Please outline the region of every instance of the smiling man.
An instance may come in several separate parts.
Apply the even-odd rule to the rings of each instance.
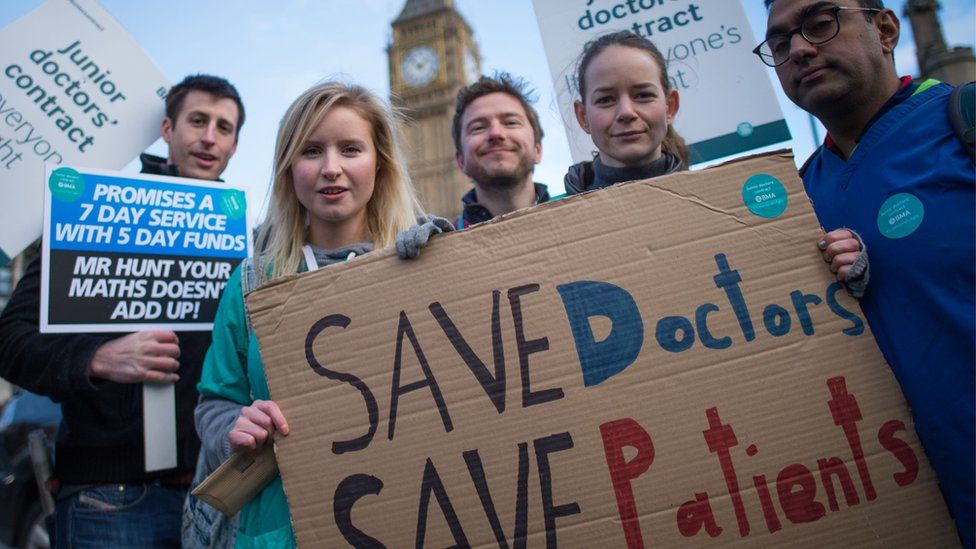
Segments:
[[[169,148],[168,159],[146,154],[141,155],[144,173],[185,177],[208,180],[217,180],[236,150],[239,133],[244,121],[244,109],[236,89],[225,79],[207,75],[192,75],[172,87],[166,99],[166,114],[161,127],[161,135]]]
[[[61,403],[63,416],[55,447],[55,476],[58,482],[55,537],[56,547],[94,546],[115,547],[180,547],[182,505],[195,469],[200,443],[194,428],[193,414],[198,398],[196,386],[212,335],[208,332],[147,331],[128,334],[40,334],[39,327],[41,263],[38,258],[27,269],[0,318],[0,377]],[[142,154],[143,173],[217,180],[236,149],[237,139],[245,114],[237,90],[223,78],[195,74],[171,88],[166,101],[166,116],[161,125],[162,136],[169,145],[168,159]],[[149,473],[144,468],[142,383],[174,383],[176,399],[177,468]]]
[[[859,252],[857,240],[836,236],[850,229],[859,234],[871,256],[871,279],[860,303],[884,356],[900,383],[914,416],[916,430],[937,474],[942,491],[965,547],[973,547],[976,486],[976,299],[976,199],[973,157],[949,118],[953,87],[933,81],[918,82],[896,74],[893,53],[899,37],[899,18],[879,0],[765,0],[769,11],[766,40],[754,50],[766,64],[774,67],[785,93],[795,103],[818,118],[828,130],[828,137],[802,170],[804,184],[822,226],[830,232],[818,243],[827,261]]]
[[[459,90],[452,129],[458,167],[473,181],[475,187],[462,198],[463,210],[457,222],[458,230],[497,216],[550,200],[546,185],[533,182],[534,167],[541,161],[543,132],[536,112],[531,105],[525,83],[506,73],[501,73],[491,77],[483,76],[476,82]]]

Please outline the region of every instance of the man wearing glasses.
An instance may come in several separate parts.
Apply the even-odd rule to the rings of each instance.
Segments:
[[[860,303],[884,356],[900,383],[914,416],[916,429],[939,479],[940,485],[965,547],[973,547],[976,485],[976,375],[976,251],[976,183],[973,160],[952,129],[946,109],[952,87],[933,81],[918,82],[909,77],[898,78],[892,54],[899,37],[899,18],[879,0],[764,0],[769,11],[766,40],[754,50],[764,63],[774,68],[786,95],[798,106],[820,119],[829,135],[802,170],[803,181],[822,226],[830,232],[818,242],[828,262],[860,253],[859,243],[842,227],[855,231],[871,255],[871,279]]]

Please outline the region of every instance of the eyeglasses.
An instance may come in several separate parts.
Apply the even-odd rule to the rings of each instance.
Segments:
[[[882,12],[882,9],[834,6],[836,7],[816,12],[805,17],[801,22],[800,26],[787,32],[768,36],[766,40],[757,46],[753,51],[765,64],[771,67],[776,67],[781,65],[789,59],[793,36],[799,33],[805,41],[814,46],[823,44],[835,38],[840,30],[839,11]]]

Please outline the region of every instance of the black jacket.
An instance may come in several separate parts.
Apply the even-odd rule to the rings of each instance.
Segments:
[[[489,210],[478,202],[476,189],[472,188],[462,198],[462,212],[454,226],[459,230],[461,230],[475,224],[490,220],[495,217]],[[545,203],[551,200],[546,184],[534,183],[534,188],[536,196],[536,204],[540,204]]]
[[[597,181],[596,171],[602,167],[596,165],[600,160],[586,161],[570,166],[564,178],[565,194],[572,195],[607,187],[613,184],[629,181],[641,180],[688,169],[676,155],[665,152],[661,157],[650,165],[633,168],[601,168],[605,171],[612,173],[603,181]]]
[[[178,464],[176,469],[146,474],[144,467],[141,384],[120,384],[86,376],[87,368],[97,348],[105,342],[125,334],[40,334],[39,327],[41,262],[39,258],[30,264],[0,317],[0,377],[31,391],[48,396],[62,404],[63,419],[57,435],[55,475],[60,482],[68,484],[92,484],[137,482],[193,472],[200,444],[194,429],[193,413],[197,400],[196,386],[211,337],[210,332],[177,332],[181,348],[179,379],[176,385]],[[162,159],[143,154],[143,173],[175,175],[175,170]]]
[[[176,166],[168,163],[166,159],[145,153],[140,155],[140,160],[142,164],[142,173],[167,176],[178,177],[179,174]]]

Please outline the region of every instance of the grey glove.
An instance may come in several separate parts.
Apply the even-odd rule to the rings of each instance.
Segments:
[[[454,227],[450,221],[444,218],[432,215],[422,215],[417,217],[417,224],[397,234],[396,239],[396,249],[398,256],[402,259],[414,258],[419,256],[421,248],[425,246],[432,235],[447,232],[453,231]]]
[[[854,237],[859,241],[861,248],[859,255],[852,265],[845,278],[845,285],[848,292],[853,298],[862,298],[868,286],[870,272],[868,254],[866,245],[860,235],[848,228]]]

